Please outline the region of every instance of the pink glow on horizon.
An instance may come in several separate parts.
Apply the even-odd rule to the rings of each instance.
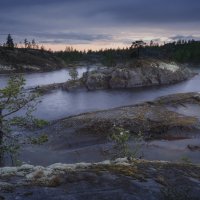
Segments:
[[[44,46],[46,50],[50,49],[54,51],[58,51],[62,50],[64,51],[66,47],[69,47],[70,46],[77,50],[81,50],[82,51],[86,50],[86,51],[90,50],[94,50],[107,49],[111,48],[115,49],[120,48],[126,48],[130,46],[131,45],[127,45],[116,43],[118,44],[111,43],[113,44],[109,43],[100,44],[96,43],[95,43],[93,44],[40,44],[40,46]]]

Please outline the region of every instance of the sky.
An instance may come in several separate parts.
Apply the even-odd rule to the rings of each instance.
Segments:
[[[125,47],[130,46],[132,41],[141,39],[147,41],[154,40],[160,43],[164,41],[169,41],[181,39],[200,39],[200,0],[0,0],[0,44],[6,40],[6,36],[9,32],[16,42],[23,41],[25,37],[29,40],[35,39],[38,43],[54,50],[63,50],[68,45],[81,50],[86,49],[93,49]]]

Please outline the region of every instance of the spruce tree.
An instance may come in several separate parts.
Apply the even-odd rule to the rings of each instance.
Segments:
[[[7,38],[6,45],[7,48],[14,49],[14,44],[13,39],[11,35],[12,34],[8,34]]]

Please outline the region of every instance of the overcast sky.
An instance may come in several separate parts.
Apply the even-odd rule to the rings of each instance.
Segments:
[[[157,41],[184,39],[200,39],[200,0],[0,0],[0,40],[1,44],[6,39],[6,34],[10,33],[17,42],[22,41],[25,37],[29,39],[35,38],[37,42],[42,43],[55,49],[63,48],[67,45],[71,45],[77,48],[102,48],[124,46],[130,45],[132,40],[140,39],[149,40],[153,39]]]

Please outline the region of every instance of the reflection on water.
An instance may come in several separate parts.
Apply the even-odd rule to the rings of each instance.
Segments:
[[[84,112],[112,108],[120,106],[129,105],[139,103],[145,101],[152,100],[157,97],[169,94],[184,92],[199,91],[200,80],[200,76],[195,76],[193,79],[174,85],[159,87],[141,88],[126,90],[88,91],[67,92],[61,91],[56,91],[52,93],[45,95],[42,99],[42,103],[38,107],[36,114],[37,116],[48,119],[58,119],[67,116],[77,114]]]
[[[54,120],[68,116],[90,111],[105,109],[134,104],[151,100],[160,96],[183,92],[199,92],[200,78],[200,74],[191,79],[177,84],[159,87],[138,88],[126,90],[112,90],[90,91],[84,91],[68,92],[60,90],[54,91],[41,97],[42,101],[35,113],[37,117],[49,120]],[[28,144],[21,153],[21,160],[33,164],[48,165],[57,162],[64,162],[68,163],[86,161],[88,162],[99,161],[107,159],[106,155],[102,155],[101,150],[106,144],[95,145],[94,144],[78,150],[79,154],[77,154],[77,149],[68,151],[67,149],[63,151],[56,151],[42,147],[44,146],[34,148]],[[142,156],[146,159],[154,160],[158,159],[162,160],[179,161],[185,156],[189,157],[194,163],[199,163],[199,152],[192,152],[187,148],[187,144],[198,145],[200,141],[199,137],[194,139],[189,139],[174,141],[153,141],[143,145],[142,148]],[[68,70],[64,69],[59,71],[42,73],[28,74],[25,76],[27,81],[27,87],[31,87],[33,86],[54,83],[63,82],[69,79]],[[171,108],[183,114],[194,114],[199,111],[193,105],[192,107],[182,108]],[[7,76],[0,75],[0,88],[6,85]],[[83,72],[87,70],[86,68],[78,68],[79,76],[81,76]]]
[[[70,77],[68,72],[70,71],[67,69],[62,69],[60,70],[59,70],[51,72],[34,73],[24,74],[24,76],[26,80],[26,87],[32,87],[40,85],[44,85],[54,83],[61,83],[67,81]],[[6,75],[0,75],[0,86],[1,88],[5,86],[6,86],[7,80],[8,80],[8,76]],[[81,67],[77,68],[77,70],[80,78],[81,75],[82,77],[83,72],[87,71],[87,68],[85,67]]]
[[[196,105],[192,104],[184,104],[184,106],[178,105],[180,106],[173,107],[169,107],[167,108],[175,112],[179,113],[183,115],[189,116],[193,116],[199,119],[200,121],[200,106],[195,104]]]
[[[185,92],[196,92],[200,91],[199,87],[200,83],[200,74],[191,79],[174,85],[163,86],[159,87],[139,88],[124,90],[112,90],[90,91],[84,91],[68,92],[59,90],[43,96],[41,104],[38,106],[38,110],[35,113],[37,117],[43,118],[49,120],[53,120],[80,113],[85,112],[111,108],[127,105],[139,103],[145,101],[152,100],[160,96],[176,93]],[[57,82],[64,82],[69,78],[67,69],[57,71],[41,73],[29,74],[25,75],[27,82],[27,87],[31,86],[35,86],[41,84],[47,84]],[[1,76],[0,84],[1,88],[6,83],[7,76]],[[78,68],[79,76],[88,69],[86,68]]]
[[[197,147],[200,143],[200,138],[191,138],[193,139],[175,140],[176,141],[159,140],[150,142],[143,146],[142,145],[142,150],[144,158],[150,160],[157,160],[176,161],[180,161],[184,158],[187,158],[194,163],[200,163],[199,151],[190,151],[187,146],[190,145],[197,145]]]
[[[28,145],[26,145],[20,155],[20,159],[27,163],[39,165],[46,166],[50,165],[54,163],[66,163],[89,162],[98,162],[109,159],[112,159],[112,155],[104,152],[104,150],[112,150],[112,144],[108,143],[103,143],[101,144],[92,144],[82,147],[78,146],[72,149],[65,148],[61,150],[56,150],[56,151],[52,148],[48,148],[43,146],[39,146],[35,147]],[[181,162],[184,158],[188,158],[191,162],[196,163],[200,163],[199,151],[190,151],[187,146],[190,145],[200,145],[200,138],[191,138],[193,139],[177,140],[171,141],[163,140],[159,140],[148,142],[137,143],[133,142],[129,142],[129,146],[134,152],[136,149],[136,145],[138,148],[137,157],[139,157],[148,160],[160,160],[177,162]]]

